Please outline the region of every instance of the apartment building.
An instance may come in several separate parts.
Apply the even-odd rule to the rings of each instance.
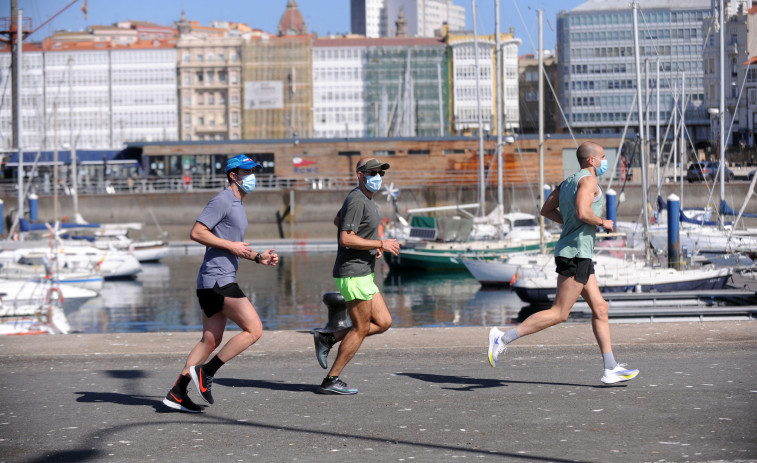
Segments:
[[[201,26],[197,21],[188,21],[183,12],[180,21],[176,23],[179,34],[179,38],[176,44],[175,60],[177,71],[178,112],[180,116],[180,140],[235,140],[242,138],[242,75],[243,69],[242,60],[243,42],[242,31],[228,24],[217,24],[209,26]]]
[[[478,100],[481,100],[481,130],[489,134],[496,134],[498,129],[496,125],[496,103],[495,56],[496,37],[493,35],[477,36],[478,49],[475,46],[474,35],[467,31],[456,32],[446,31],[445,38],[451,58],[450,71],[452,107],[452,129],[454,134],[468,134],[479,131],[478,112]],[[519,94],[518,89],[518,49],[522,41],[514,37],[513,30],[506,34],[500,34],[500,45],[502,49],[501,90],[503,97],[503,118],[504,130],[517,130],[520,125]],[[478,53],[478,63],[475,62]]]
[[[521,133],[528,134],[538,133],[538,116],[539,98],[538,79],[539,75],[538,58],[530,53],[519,58],[518,81],[520,97],[519,106],[520,114],[519,118]],[[557,98],[555,93],[559,87],[557,79],[557,60],[555,56],[550,54],[544,58],[543,63],[545,73],[544,82],[544,133],[558,133],[558,126],[557,121],[561,117]]]
[[[712,20],[702,23],[702,32],[707,37],[702,52],[704,71],[704,106],[707,110],[710,122],[709,139],[716,143],[719,139],[720,125],[719,115],[721,92],[724,98],[724,118],[727,127],[726,146],[754,146],[757,127],[754,122],[756,117],[748,107],[757,104],[757,93],[754,89],[757,79],[757,69],[752,61],[757,54],[754,47],[757,42],[757,7],[751,7],[751,2],[746,0],[732,0],[724,3],[724,12],[722,24],[724,41],[724,54],[721,61],[720,44],[720,23],[717,19],[718,15],[713,15]],[[720,63],[724,65],[724,80],[721,82]]]

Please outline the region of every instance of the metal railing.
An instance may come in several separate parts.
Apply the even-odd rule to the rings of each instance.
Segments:
[[[114,177],[90,179],[79,183],[78,190],[79,195],[98,194],[120,194],[167,193],[179,191],[203,191],[220,190],[229,184],[225,176],[173,176],[138,178],[128,178]],[[453,171],[398,171],[388,171],[383,179],[384,185],[402,188],[450,187],[473,186],[478,185],[478,171]],[[338,175],[318,175],[287,177],[270,174],[258,174],[256,188],[266,190],[344,190],[354,187],[357,181],[354,174]],[[25,181],[25,188],[38,195],[53,195],[52,182],[41,177],[36,177],[29,188]],[[522,170],[517,172],[506,172],[504,177],[506,185],[535,183],[537,176],[530,180]],[[2,179],[0,183],[0,196],[6,197],[17,196],[17,181],[13,179]],[[68,178],[59,182],[58,195],[72,195],[72,183]],[[487,185],[496,186],[496,176],[493,171],[487,178]]]

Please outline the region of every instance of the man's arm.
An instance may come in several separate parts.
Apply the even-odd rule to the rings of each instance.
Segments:
[[[376,240],[372,240],[361,238],[353,230],[342,230],[339,235],[340,241],[342,246],[357,250],[368,250],[377,249],[381,252],[386,251],[390,252],[395,255],[398,255],[400,246],[396,239]]]
[[[578,219],[588,224],[602,227],[607,230],[611,230],[615,227],[613,221],[604,219],[596,215],[590,207],[594,199],[595,192],[598,186],[597,182],[597,178],[592,175],[588,175],[579,180],[578,189],[576,195],[576,214]]]
[[[559,210],[559,197],[560,187],[558,186],[549,196],[545,202],[541,210],[541,215],[550,220],[559,224],[563,224],[563,218]]]
[[[194,241],[206,246],[227,250],[236,256],[241,258],[250,259],[254,258],[247,242],[234,242],[220,238],[213,234],[207,226],[197,220],[194,225],[190,233],[190,238]]]

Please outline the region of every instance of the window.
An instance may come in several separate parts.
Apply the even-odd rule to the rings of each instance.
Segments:
[[[411,155],[430,155],[430,150],[416,149],[410,149],[412,150],[408,150],[408,154]]]
[[[239,113],[235,112],[234,111],[231,115],[232,128],[233,127],[238,127],[239,123]]]
[[[187,128],[192,126],[192,121],[191,114],[187,113],[185,113],[184,116],[184,127],[188,127]]]

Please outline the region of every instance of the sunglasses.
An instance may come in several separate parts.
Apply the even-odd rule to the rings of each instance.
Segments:
[[[379,175],[382,177],[384,176],[385,172],[383,171],[368,171],[362,170],[364,171],[361,171],[364,175],[372,177],[378,174]]]

